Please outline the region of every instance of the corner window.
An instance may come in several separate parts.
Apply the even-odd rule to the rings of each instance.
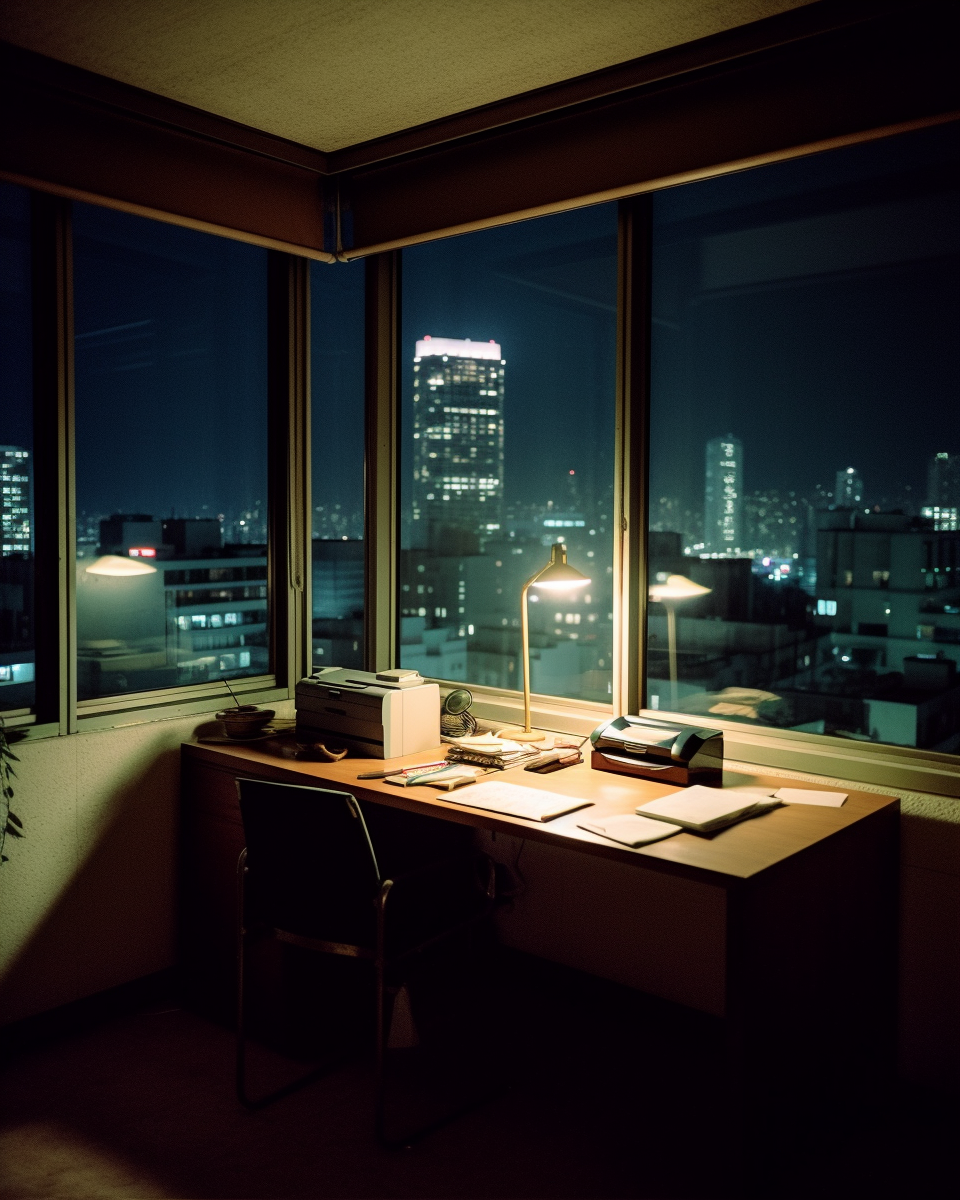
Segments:
[[[960,156],[956,130],[946,126],[664,191],[654,198],[647,703],[649,707],[852,739],[960,752],[960,361],[959,349],[960,205],[955,173]]]
[[[520,596],[524,583],[549,562],[553,543],[564,543],[570,561],[591,583],[569,594],[529,593],[532,691],[593,701],[610,701],[613,597],[613,492],[617,295],[617,206],[605,205],[406,249],[402,265],[402,330],[399,360],[402,396],[400,664],[437,678],[507,689],[523,687]]]
[[[0,404],[0,712],[32,708],[35,697],[33,471],[33,417],[30,200],[28,190],[0,183],[0,377],[3,381],[3,400]]]
[[[365,263],[310,264],[311,313],[312,659],[314,668],[332,666],[357,668],[363,666],[364,626],[364,423],[365,389],[364,329]]]
[[[267,251],[241,243],[84,204],[74,205],[74,296],[75,330],[78,698],[84,700],[268,672],[270,668],[267,579]],[[238,617],[230,626],[222,618],[226,610]]]

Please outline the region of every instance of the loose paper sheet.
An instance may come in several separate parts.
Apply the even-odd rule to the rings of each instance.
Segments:
[[[830,807],[841,807],[847,798],[847,793],[784,787],[775,792],[775,797],[788,804],[805,804]]]

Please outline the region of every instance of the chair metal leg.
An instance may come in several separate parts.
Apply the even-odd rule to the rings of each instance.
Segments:
[[[247,931],[245,927],[245,878],[247,873],[245,849],[241,854],[238,865],[237,982],[235,1080],[236,1095],[239,1101],[247,1109],[256,1110],[284,1097],[327,1074],[334,1064],[324,1064],[307,1072],[293,1081],[258,1099],[253,1099],[247,1094],[246,1077],[245,979],[245,970]]]
[[[375,1093],[375,1133],[378,1141],[385,1146],[393,1148],[395,1144],[386,1136],[385,1056],[386,1048],[386,1036],[385,907],[393,883],[388,880],[383,883],[378,897],[377,910],[377,939],[375,964],[376,976],[376,1070]]]
[[[246,864],[247,852],[245,848],[239,858],[237,872],[237,977],[235,1083],[237,1098],[245,1107],[251,1107],[251,1103],[246,1093],[246,1080],[245,995],[245,952],[246,932],[244,926],[244,911]]]

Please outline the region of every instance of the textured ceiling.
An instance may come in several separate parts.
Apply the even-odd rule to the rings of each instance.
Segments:
[[[807,0],[4,0],[0,10],[0,37],[17,45],[320,150],[332,151],[657,51],[801,6]]]

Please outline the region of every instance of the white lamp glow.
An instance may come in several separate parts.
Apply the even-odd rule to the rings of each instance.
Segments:
[[[679,602],[709,593],[712,589],[698,584],[686,577],[676,574],[668,575],[666,582],[655,584],[649,587],[649,596],[651,600],[663,603],[667,613],[669,666],[671,689],[671,709],[676,712],[678,702],[678,679],[676,645],[676,619],[675,606]]]
[[[157,568],[147,563],[142,560],[114,555],[104,555],[95,560],[85,571],[89,574],[116,577],[128,577],[145,575],[156,573]]]

